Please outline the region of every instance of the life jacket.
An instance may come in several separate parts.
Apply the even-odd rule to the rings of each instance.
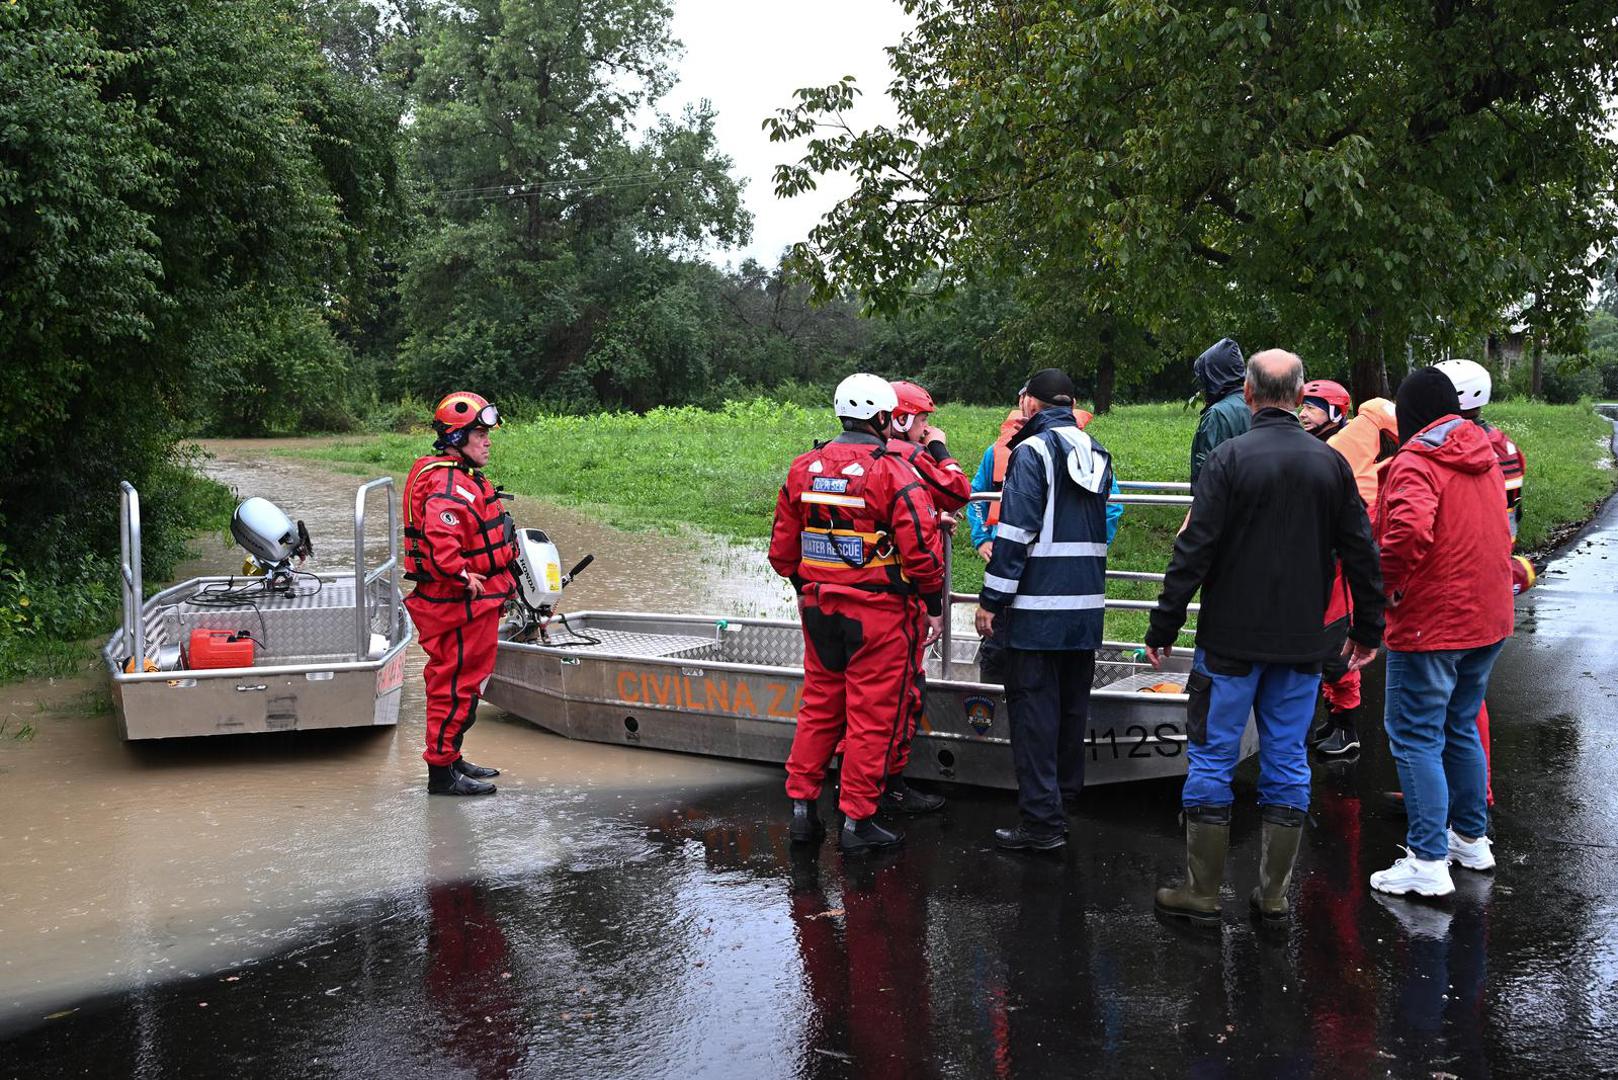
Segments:
[[[797,458],[782,489],[770,559],[778,571],[800,583],[906,595],[933,591],[941,580],[942,554],[937,538],[934,506],[911,466],[883,445],[833,441]],[[907,556],[927,581],[918,583],[907,569]]]
[[[1509,519],[1521,517],[1518,510],[1525,476],[1525,462],[1519,447],[1501,430],[1479,418],[1476,422],[1485,432],[1494,451],[1505,481],[1505,499]]]
[[[482,474],[455,456],[429,456],[417,460],[406,478],[403,501],[404,577],[420,584],[458,580],[459,576],[447,568],[456,567],[487,577],[502,574],[516,557],[514,520],[504,508],[498,492]],[[459,529],[452,541],[435,543],[422,526],[429,512],[448,513],[459,520]],[[455,503],[463,512],[428,510],[428,500]]]
[[[1018,410],[1012,410],[1002,423],[999,437],[993,445],[992,474],[992,491],[1002,491],[1011,453],[1010,442],[1022,428],[1025,419]],[[988,502],[984,522],[991,528],[997,526],[1000,518],[1000,505],[998,500]],[[1073,411],[1079,429],[1083,430],[1093,418],[1093,414],[1075,407]]]

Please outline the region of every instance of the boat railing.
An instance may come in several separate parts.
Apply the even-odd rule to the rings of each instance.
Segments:
[[[354,520],[355,626],[355,661],[366,661],[370,652],[369,590],[371,586],[385,574],[389,576],[391,586],[387,591],[386,637],[391,639],[399,617],[398,606],[400,602],[398,546],[398,511],[393,497],[394,483],[392,477],[381,477],[363,485],[356,491]],[[367,498],[375,490],[386,491],[388,558],[374,569],[366,569],[365,540]]]
[[[122,599],[122,626],[124,642],[131,650],[132,659],[131,672],[144,671],[145,649],[145,632],[142,608],[143,590],[140,501],[137,490],[127,481],[120,481],[120,538],[121,550],[120,583]]]
[[[368,661],[371,651],[370,588],[386,574],[391,585],[386,591],[386,636],[391,642],[400,619],[398,511],[393,497],[394,480],[385,476],[362,485],[356,493],[354,519],[355,662]],[[140,499],[137,490],[127,481],[120,481],[120,585],[122,604],[122,640],[132,659],[128,670],[137,675],[145,671],[146,644]],[[388,557],[374,568],[366,567],[365,542],[368,498],[377,490],[386,492]]]
[[[1191,507],[1191,484],[1183,482],[1117,481],[1120,491],[1110,495],[1109,501],[1123,505]],[[953,591],[953,543],[945,543],[945,581],[952,585],[947,594],[939,648],[946,664],[954,663],[952,647],[953,631],[951,614],[953,605],[959,603],[977,603],[978,594]],[[1166,579],[1163,573],[1109,569],[1105,574],[1108,581],[1161,582]],[[1104,601],[1105,610],[1151,611],[1156,605],[1153,601],[1106,597]],[[972,492],[968,502],[999,502],[1000,492]],[[1200,610],[1200,604],[1192,603],[1187,606],[1188,613],[1194,614]],[[1182,634],[1193,633],[1183,629]]]

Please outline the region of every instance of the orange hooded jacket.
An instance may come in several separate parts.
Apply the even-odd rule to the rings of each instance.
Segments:
[[[1328,439],[1327,443],[1344,457],[1352,469],[1360,496],[1373,515],[1378,495],[1378,464],[1385,458],[1384,449],[1390,451],[1397,446],[1397,429],[1393,402],[1382,398],[1373,398],[1362,403],[1356,416],[1338,432]],[[1392,442],[1384,447],[1384,435]]]

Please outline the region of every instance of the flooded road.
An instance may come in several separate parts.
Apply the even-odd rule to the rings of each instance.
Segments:
[[[468,755],[502,766],[501,795],[471,808],[423,798],[421,650],[411,645],[399,727],[126,744],[119,740],[98,677],[0,688],[0,715],[12,732],[31,725],[32,739],[0,738],[0,1035],[89,996],[210,971],[266,955],[319,934],[359,899],[391,895],[426,881],[523,874],[587,859],[605,838],[595,827],[627,807],[663,807],[682,792],[756,781],[764,769],[671,756],[622,754],[546,736],[490,707],[468,737]],[[514,509],[520,523],[545,526],[574,558],[593,551],[598,560],[567,594],[568,606],[729,611],[741,606],[772,616],[792,609],[790,591],[753,550],[722,545],[711,566],[694,545],[655,535],[618,532],[577,515],[519,500]],[[354,492],[361,481],[301,460],[269,456],[278,443],[210,443],[209,473],[244,496],[261,494],[308,523],[316,546],[310,569],[345,568],[352,562]],[[240,572],[242,552],[224,536],[209,536],[179,577]],[[385,509],[377,497],[368,512],[367,560],[373,566],[387,556]],[[443,826],[476,821],[475,845]]]
[[[1151,888],[1179,872],[1176,783],[1090,791],[1064,856],[1026,859],[990,850],[989,830],[1016,817],[1009,795],[956,791],[942,814],[909,825],[905,850],[876,862],[788,849],[778,770],[564,741],[488,710],[466,741],[469,756],[507,769],[493,800],[428,800],[421,793],[419,680],[412,676],[398,732],[325,733],[131,747],[116,742],[110,716],[73,717],[84,686],[58,687],[31,742],[0,743],[0,1076],[731,1077],[1586,1077],[1618,1070],[1611,1033],[1618,1018],[1618,648],[1618,501],[1518,604],[1519,629],[1492,683],[1498,873],[1456,873],[1458,895],[1442,905],[1372,897],[1365,877],[1396,857],[1404,827],[1381,794],[1396,785],[1383,735],[1368,724],[1362,760],[1317,769],[1314,827],[1300,859],[1295,925],[1278,933],[1255,930],[1243,906],[1256,872],[1258,823],[1249,787],[1237,812],[1221,933],[1178,933],[1152,916]],[[651,571],[619,596],[598,558],[570,606],[626,606],[699,610],[717,603]],[[574,544],[558,514],[540,522],[563,542],[565,561],[614,541],[603,529]],[[678,559],[679,542],[636,536],[642,563]],[[1379,707],[1379,674],[1367,680],[1368,709]],[[289,491],[283,507],[316,523]],[[329,512],[351,513],[351,486]]]

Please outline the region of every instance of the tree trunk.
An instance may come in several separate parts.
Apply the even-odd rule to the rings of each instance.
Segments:
[[[1352,327],[1348,333],[1346,347],[1351,369],[1351,395],[1356,402],[1362,402],[1371,398],[1387,397],[1389,393],[1388,382],[1383,357],[1380,327],[1373,321]]]
[[[1536,334],[1533,339],[1532,352],[1531,397],[1539,400],[1543,395],[1543,349],[1542,338]]]
[[[1104,414],[1110,410],[1115,390],[1116,376],[1116,363],[1113,328],[1110,321],[1103,327],[1099,335],[1099,349],[1094,396],[1095,414]]]

